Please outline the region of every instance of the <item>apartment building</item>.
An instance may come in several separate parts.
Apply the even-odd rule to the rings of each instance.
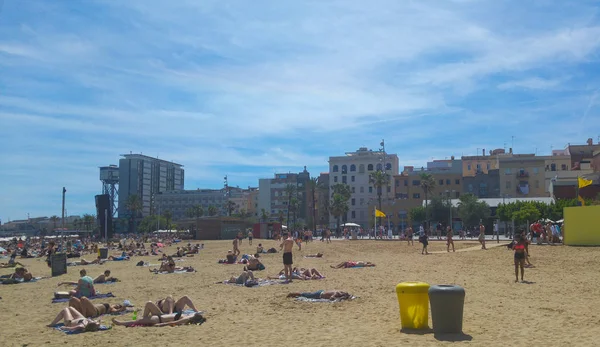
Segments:
[[[157,194],[173,191],[183,190],[184,186],[184,172],[183,165],[139,154],[125,154],[119,162],[119,184],[118,207],[118,214],[119,218],[127,218],[130,212],[127,208],[127,202],[130,195],[137,195],[141,202],[142,206],[141,213],[143,217],[150,215],[154,211],[153,198]]]
[[[339,183],[346,184],[350,187],[352,193],[350,201],[349,211],[346,216],[342,216],[341,221],[356,223],[365,227],[368,226],[371,212],[369,205],[375,200],[377,200],[377,189],[370,183],[370,175],[377,171],[383,171],[390,176],[390,185],[382,190],[382,199],[387,201],[393,200],[392,181],[392,177],[399,174],[399,162],[397,154],[391,154],[380,151],[372,151],[365,147],[361,147],[356,152],[348,152],[341,156],[333,156],[329,158],[329,188]],[[330,216],[329,223],[331,227],[336,227],[336,218]]]
[[[297,173],[276,173],[273,178],[269,178],[259,179],[258,200],[257,213],[260,218],[263,208],[269,216],[269,221],[278,221],[282,215],[285,222],[290,211],[290,219],[293,217],[288,205],[288,198],[286,189],[288,185],[293,185],[296,189],[300,207],[296,213],[296,222],[306,222],[309,209],[309,200],[308,183],[310,180],[310,175],[305,166],[304,171]]]
[[[217,210],[217,215],[225,215],[226,206],[228,198],[225,188],[221,189],[204,189],[188,190],[170,191],[159,193],[155,195],[155,201],[156,209],[155,213],[162,214],[167,210],[171,212],[174,221],[189,218],[187,215],[187,210],[192,207],[198,205],[202,207],[204,216],[209,216],[209,207],[214,206]]]
[[[549,194],[545,185],[546,175],[546,160],[550,158],[546,156],[537,156],[534,154],[512,154],[497,157],[500,177],[500,197],[547,197]]]
[[[329,223],[329,204],[331,197],[330,195],[331,193],[329,189],[329,173],[325,172],[320,174],[317,181],[316,204],[316,215],[317,225],[321,228],[327,227]]]
[[[486,156],[486,150],[482,148],[482,155],[472,156],[461,156],[462,164],[462,169],[463,177],[472,177],[479,174],[487,174],[489,170],[493,170],[498,169],[497,156],[505,154],[505,149],[500,149],[490,150]],[[512,147],[509,152],[512,154]]]

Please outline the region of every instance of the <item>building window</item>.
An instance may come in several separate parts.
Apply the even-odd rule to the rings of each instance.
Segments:
[[[511,173],[511,169],[510,168],[506,168],[505,170],[505,174],[508,175],[512,174]]]
[[[485,183],[480,183],[479,186],[479,195],[480,197],[484,197],[487,196],[487,184]]]
[[[407,186],[408,186],[408,180],[403,180],[404,184],[402,185]]]
[[[413,193],[413,198],[416,199],[420,199],[420,193]]]
[[[367,170],[369,171],[373,171],[373,164],[368,164]]]
[[[355,172],[356,170],[356,165],[352,164],[350,167],[350,171],[352,172]]]
[[[473,185],[471,184],[468,185],[468,190],[470,193],[473,192]]]
[[[444,184],[444,180],[442,179],[439,180],[439,185],[443,185]]]
[[[550,171],[556,171],[556,165],[557,164],[553,163],[552,162]]]
[[[332,171],[333,172],[338,172],[339,170],[338,165],[334,165]]]
[[[356,218],[356,212],[355,211],[351,211],[351,218]]]
[[[511,189],[511,183],[510,181],[506,181],[505,186],[506,189]]]
[[[369,189],[369,193],[373,193],[373,187],[371,186],[370,185],[368,191]]]
[[[351,187],[351,192],[354,193],[355,193],[355,187]]]
[[[359,164],[359,173],[364,173],[365,171],[365,165],[363,164]]]
[[[386,163],[386,170],[391,170],[392,166],[391,167],[391,163]]]
[[[455,179],[455,183],[456,185],[460,185],[460,179]]]
[[[342,183],[346,184],[347,182],[347,176],[342,176]]]
[[[380,163],[378,164],[377,165],[377,171],[382,171],[382,167],[383,168],[381,163]]]
[[[567,165],[566,164],[562,164],[561,167],[562,170],[564,171],[568,170]]]
[[[364,193],[364,187],[361,186],[360,189],[360,193]]]
[[[354,206],[355,206],[356,200],[355,202],[355,198],[352,198],[351,201],[351,205]]]
[[[342,174],[347,174],[347,165],[342,165]]]
[[[477,171],[480,171],[481,169],[481,165],[479,164],[476,165]]]
[[[487,163],[486,166],[487,170],[490,170],[490,163]]]
[[[389,186],[387,186],[387,192],[390,193],[391,191],[391,187]]]
[[[334,183],[337,183],[338,181],[338,177],[336,176],[334,176]]]
[[[395,186],[398,187],[400,186],[400,180],[395,180]]]
[[[539,172],[539,168],[535,167],[534,169],[533,167],[533,172],[534,174],[538,174]]]
[[[446,185],[450,185],[451,184],[451,180],[450,179],[446,179]]]
[[[420,186],[420,181],[418,180],[413,180],[412,183],[413,186]]]
[[[364,198],[360,198],[360,205],[364,205]]]
[[[535,188],[539,188],[539,182],[537,179],[535,182]]]
[[[468,164],[467,166],[467,170],[470,171],[471,171],[471,164]]]
[[[355,176],[351,176],[351,182],[355,182]]]

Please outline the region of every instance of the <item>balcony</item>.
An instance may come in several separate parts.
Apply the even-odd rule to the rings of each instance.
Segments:
[[[523,170],[519,170],[516,175],[518,179],[519,178],[527,178],[529,177],[529,173],[528,172]]]

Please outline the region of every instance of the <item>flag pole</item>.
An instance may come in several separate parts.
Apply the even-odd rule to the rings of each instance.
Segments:
[[[377,234],[377,218],[376,207],[374,207],[374,221],[375,237]]]

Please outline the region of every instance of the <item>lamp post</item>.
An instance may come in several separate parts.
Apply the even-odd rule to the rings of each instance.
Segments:
[[[450,229],[454,230],[452,220],[452,210],[453,206],[451,196],[451,194],[457,192],[454,190],[446,190],[445,193],[446,191],[449,207],[449,223],[448,225],[452,228]]]

